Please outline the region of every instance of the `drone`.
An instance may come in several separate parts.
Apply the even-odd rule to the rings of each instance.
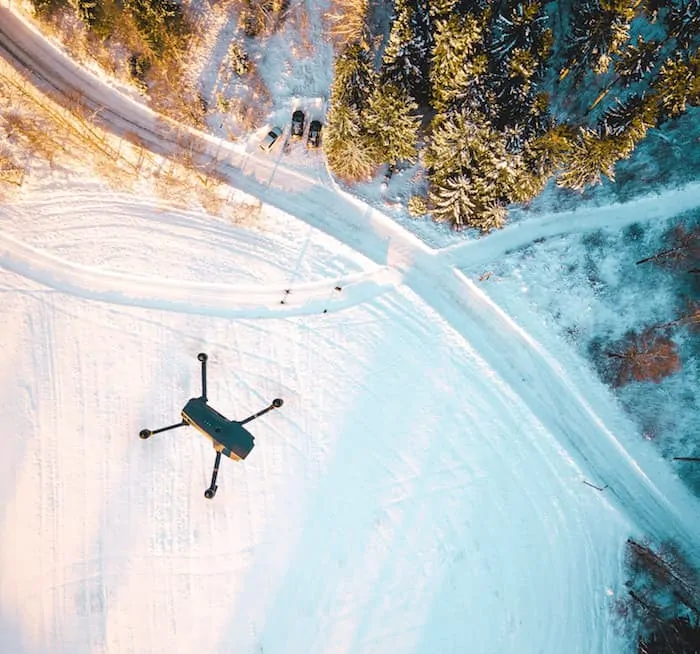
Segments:
[[[242,421],[229,420],[208,404],[206,375],[207,353],[201,352],[196,356],[201,363],[202,393],[200,397],[191,398],[181,411],[181,422],[154,430],[146,429],[141,430],[139,436],[145,440],[155,434],[185,426],[192,426],[213,443],[216,455],[210,486],[205,490],[204,495],[207,499],[213,499],[218,487],[216,483],[221,457],[225,455],[233,460],[244,460],[254,447],[254,438],[244,425],[283,405],[283,400],[278,398],[273,400],[270,405]]]

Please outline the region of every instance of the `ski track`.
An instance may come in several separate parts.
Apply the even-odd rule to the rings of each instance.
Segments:
[[[324,186],[273,161],[241,152],[239,148],[197,134],[203,155],[216,152],[220,172],[226,173],[232,184],[325,232],[369,258],[378,268],[343,279],[343,292],[329,304],[329,281],[295,285],[286,305],[279,304],[284,288],[232,286],[147,278],[78,265],[31,246],[7,234],[0,234],[0,265],[35,282],[78,297],[110,303],[219,317],[257,318],[304,315],[358,306],[384,295],[381,312],[403,311],[402,322],[412,324],[416,335],[428,328],[407,318],[405,305],[394,305],[390,299],[402,283],[461,337],[485,376],[491,377],[506,397],[517,396],[583,472],[610,486],[603,495],[645,534],[659,539],[676,538],[695,558],[700,550],[700,530],[696,518],[698,505],[647,443],[639,442],[633,428],[603,385],[587,381],[588,395],[581,391],[587,370],[577,356],[551,338],[556,357],[533,339],[454,266],[473,268],[539,237],[633,223],[641,216],[661,218],[697,206],[698,184],[626,204],[547,216],[510,227],[487,238],[435,252],[384,215],[338,189]],[[104,93],[102,119],[115,130],[137,129],[156,151],[176,147],[148,110],[113,91],[107,92],[5,9],[0,9],[0,44],[63,90],[82,89],[93,104]],[[386,470],[388,498],[380,500],[385,541],[375,540],[364,544],[381,559],[402,530],[419,537],[420,523],[415,516],[402,517],[399,509],[406,501],[436,492],[448,494],[463,487],[463,475],[454,474],[468,468],[470,484],[479,484],[479,471],[470,464],[469,451],[456,449],[448,463],[426,470],[412,470],[395,443],[380,443],[389,454],[369,461],[368,466]],[[375,642],[363,642],[358,633],[378,633],[376,613],[381,617],[381,597],[363,611],[359,625],[341,625],[329,642],[344,643],[354,633],[353,650],[376,650],[394,643],[398,652],[415,643],[414,625],[401,634],[388,630]],[[319,454],[284,448],[276,459],[264,447],[257,463],[258,481],[251,476],[235,490],[245,507],[250,496],[279,479],[286,468],[300,468],[302,458],[321,466]],[[318,534],[340,509],[327,505],[318,489],[308,514],[320,518],[304,538],[328,538],[331,551],[345,551],[341,534]],[[305,348],[307,359],[284,362],[279,352],[265,350],[265,333],[260,334],[260,349],[241,356],[257,356],[281,366],[277,382],[284,384],[286,365],[302,369],[314,366],[310,347]],[[349,577],[336,595],[319,598],[327,613],[343,614],[346,597],[365,597],[368,592]],[[246,577],[274,574],[290,552],[297,570],[308,569],[303,542],[288,544],[289,551],[269,556],[270,571],[247,570]],[[269,597],[254,597],[254,583],[238,601],[270,606],[270,622],[286,623],[285,611]],[[399,578],[413,573],[399,561],[377,570],[373,582],[391,587]],[[54,451],[40,460],[40,480],[50,504],[58,502],[52,487],[53,457],[62,455]],[[304,401],[331,402],[343,392],[329,382],[327,394],[315,399],[306,389],[288,389]],[[246,530],[254,543],[264,543],[265,528],[259,516],[248,514]],[[292,574],[284,575],[285,600],[310,581]],[[322,330],[295,323],[299,339],[323,341]],[[305,651],[317,651],[322,627],[309,624]],[[163,493],[155,515],[182,516]],[[334,568],[333,560],[319,560],[316,583]],[[144,573],[148,560],[124,565],[126,574]],[[508,506],[493,506],[494,520],[509,520]],[[352,486],[351,465],[334,471]],[[59,529],[45,524],[52,512],[42,504],[41,529]],[[262,633],[282,652],[285,646],[262,626]],[[523,507],[535,502],[524,479]],[[43,616],[45,633],[60,633],[60,629]],[[51,387],[48,401],[60,404],[60,388]],[[33,355],[44,362],[38,369],[52,366],[51,354]],[[90,644],[104,643],[105,634],[89,634]],[[506,544],[493,560],[509,561]],[[252,629],[246,638],[251,643],[263,637]],[[82,575],[85,595],[90,598],[89,577]],[[445,533],[459,533],[460,528],[445,523]],[[252,384],[239,380],[250,394],[257,394]],[[332,447],[319,438],[318,453]],[[170,476],[152,480],[166,488]],[[419,572],[416,587],[425,582],[426,571]],[[560,509],[558,524],[565,525],[565,511]],[[207,457],[194,461],[207,470]],[[513,403],[499,399],[505,412]],[[128,107],[132,123],[121,117]],[[168,452],[167,443],[152,452]],[[263,505],[272,496],[261,491]],[[119,480],[110,480],[111,488],[119,488]],[[516,460],[519,446],[516,438],[513,450]],[[356,331],[348,331],[348,339],[357,338]],[[36,333],[51,331],[40,324]],[[233,343],[230,350],[248,350]],[[226,632],[224,643],[236,636]],[[86,551],[85,567],[92,567]],[[275,512],[267,505],[264,516]],[[18,53],[14,38],[22,42]],[[542,515],[542,532],[548,528]],[[518,592],[513,585],[505,594]],[[443,487],[431,487],[437,479]]]

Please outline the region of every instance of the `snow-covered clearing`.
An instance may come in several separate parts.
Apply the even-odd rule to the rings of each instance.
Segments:
[[[0,245],[4,298],[0,322],[8,346],[0,351],[1,416],[7,435],[0,446],[0,646],[9,652],[300,652],[558,652],[616,654],[629,650],[626,638],[615,630],[611,601],[622,594],[622,546],[628,534],[675,538],[688,550],[698,552],[697,503],[637,433],[601,383],[557,335],[543,332],[536,339],[455,267],[471,257],[481,265],[526,238],[548,235],[565,216],[551,216],[471,245],[436,252],[381,213],[333,186],[321,167],[291,170],[279,152],[269,157],[192,132],[198,152],[217,153],[218,171],[237,187],[263,201],[259,230],[242,229],[197,211],[175,209],[152,197],[116,193],[86,179],[69,188],[48,181],[13,203],[0,204]],[[253,425],[258,445],[243,465],[224,460],[215,501],[203,500],[214,454],[204,439],[185,429],[139,441],[138,430],[172,423],[188,397],[199,394],[196,352],[210,353],[209,397],[224,414],[241,419],[279,395],[286,405]],[[64,92],[77,87],[102,107],[101,118],[115,132],[134,128],[160,153],[177,147],[161,120],[77,68],[28,29],[4,22],[3,44],[21,42],[22,57]],[[644,212],[692,205],[693,188],[645,200]],[[569,217],[578,231],[601,220],[594,210]],[[620,206],[613,210],[628,222],[641,205]]]
[[[460,651],[467,643],[477,651],[620,651],[620,640],[611,627],[607,589],[619,582],[620,544],[628,530],[627,520],[598,493],[581,483],[582,474],[552,434],[474,348],[410,291],[400,287],[341,312],[261,321],[167,311],[91,299],[62,286],[62,267],[52,256],[66,225],[72,260],[89,258],[100,229],[131,222],[150,207],[141,200],[83,190],[83,204],[102,203],[95,230],[70,233],[70,197],[51,206],[54,245],[43,243],[44,284],[5,270],[3,332],[14,347],[2,350],[3,418],[7,433],[23,436],[3,440],[1,555],[3,645],[24,652],[193,652],[301,652]],[[214,453],[205,441],[192,432],[171,432],[140,442],[137,430],[169,423],[187,398],[198,393],[197,351],[209,351],[211,404],[235,418],[279,395],[287,400],[282,410],[256,423],[257,447],[243,465],[225,461],[215,501],[202,498]],[[182,250],[202,285],[217,280],[216,264],[247,267],[247,254],[210,249],[206,239],[155,230],[145,257],[127,230],[110,234],[112,253],[102,271],[116,271],[119,260],[130,260],[134,276],[166,264],[167,253]],[[33,203],[35,220],[12,220],[13,230],[31,240],[48,212]],[[267,259],[292,276],[298,257],[271,245]],[[326,273],[331,285],[337,265],[353,266],[356,259],[339,248]],[[154,219],[181,225],[183,215],[163,209]],[[50,262],[56,263],[57,280],[51,289]],[[15,218],[2,206],[3,222]],[[15,249],[15,262],[27,251]]]

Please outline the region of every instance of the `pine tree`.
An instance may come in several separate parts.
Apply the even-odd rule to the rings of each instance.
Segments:
[[[437,184],[432,185],[429,196],[432,210],[431,212],[434,219],[439,222],[447,222],[456,227],[462,227],[469,224],[470,219],[474,216],[476,205],[473,189],[471,187],[471,177],[465,174],[458,173],[452,176],[447,176]]]
[[[373,90],[375,81],[375,74],[371,66],[369,53],[361,44],[356,43],[348,46],[338,58],[335,63],[333,84],[332,89],[333,101],[348,105],[360,112],[365,108],[367,101]]]
[[[463,110],[449,115],[438,115],[433,121],[431,137],[424,154],[430,185],[429,194],[433,216],[439,220],[448,220],[457,226],[470,226],[485,230],[500,226],[505,218],[504,204],[511,201],[521,159],[506,153],[504,136],[491,128],[482,116],[467,110]]]
[[[694,44],[696,47],[700,39],[700,0],[681,0],[677,3],[670,3],[667,20],[667,24],[670,36],[675,37],[677,43],[680,48],[685,50],[690,49]]]
[[[577,136],[576,131],[570,126],[566,124],[558,124],[552,126],[544,133],[528,142],[524,150],[525,169],[533,172],[536,176],[545,180],[568,162]]]
[[[578,80],[589,68],[599,75],[609,68],[613,55],[618,54],[629,37],[630,24],[635,16],[640,0],[587,0],[573,5],[572,21],[567,42],[566,55],[568,67],[575,70]]]
[[[659,75],[652,85],[659,103],[661,118],[675,118],[686,111],[687,104],[697,105],[700,98],[700,52],[686,59],[683,55],[678,55],[674,58],[668,59],[662,67]]]
[[[623,102],[618,101],[616,105],[607,110],[602,116],[599,126],[599,133],[616,136],[628,135],[635,144],[642,140],[646,135],[647,131],[655,126],[658,118],[657,113],[657,106],[654,98],[644,93],[630,96]]]
[[[85,23],[87,26],[92,27],[99,22],[103,14],[102,0],[75,0],[77,14],[81,21]]]
[[[453,14],[447,18],[442,18],[435,21],[434,47],[431,59],[431,80],[433,96],[433,106],[440,111],[445,110],[457,100],[466,96],[470,85],[476,82],[479,76],[486,72],[488,65],[487,56],[481,51],[482,39],[482,26],[478,19],[471,15]]]
[[[324,146],[324,150],[329,166],[333,172],[342,178],[352,181],[368,177],[375,168],[375,154],[368,145],[360,127],[360,120],[358,112],[354,107],[344,104],[331,104],[328,116]]]
[[[568,158],[567,169],[559,175],[557,182],[558,186],[582,191],[587,186],[601,183],[601,174],[607,176],[610,180],[614,180],[614,166],[619,160],[629,157],[634,147],[633,141],[626,133],[620,136],[610,135],[602,135],[592,130],[585,128],[580,128],[579,136],[574,143]]]
[[[439,185],[431,188],[430,192],[431,212],[434,219],[440,222],[448,222],[458,229],[469,227],[485,232],[501,228],[505,222],[507,213],[502,204],[480,192],[474,185],[474,180],[464,173],[445,178]]]
[[[508,137],[509,151],[519,151],[528,139],[547,128],[548,101],[542,106],[542,96],[539,92],[538,85],[543,76],[552,45],[552,33],[547,27],[547,16],[541,3],[532,0],[528,2],[514,2],[495,17],[487,44],[490,60],[488,84],[497,101],[488,114],[497,130],[507,130],[513,135],[519,130],[519,138]]]
[[[37,15],[41,17],[51,17],[54,13],[63,8],[69,6],[69,0],[31,0],[32,4]]]
[[[667,6],[667,0],[641,0],[641,7],[646,17],[651,23],[655,23],[658,17],[658,13]]]
[[[545,37],[547,17],[540,2],[536,1],[519,2],[507,12],[500,13],[495,17],[490,46],[489,50],[496,60],[500,62],[510,59],[515,51],[527,52],[537,48]]]
[[[415,101],[409,96],[407,92],[396,85],[390,83],[376,88],[371,98],[366,112],[365,121],[368,133],[376,149],[378,161],[392,163],[404,160],[414,162],[417,154],[416,147],[420,118],[416,114],[418,107]]]
[[[394,82],[414,97],[422,102],[427,101],[430,93],[429,76],[429,59],[433,44],[430,16],[425,0],[397,0],[395,4],[395,16],[387,44],[383,54],[381,75],[384,80]]]
[[[628,44],[621,54],[619,59],[615,63],[615,71],[626,87],[633,83],[639,82],[654,69],[657,62],[661,46],[660,42],[653,40],[646,42],[639,35],[637,45]]]
[[[161,57],[169,46],[176,42],[185,32],[185,22],[181,7],[175,0],[126,0],[125,7],[133,18],[139,32],[151,49],[156,57]]]

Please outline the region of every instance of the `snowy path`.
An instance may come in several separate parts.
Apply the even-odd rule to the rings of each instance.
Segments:
[[[700,183],[691,183],[679,189],[673,189],[647,196],[622,204],[614,204],[528,218],[523,222],[512,224],[479,240],[472,240],[445,248],[440,251],[440,257],[447,263],[455,265],[464,270],[472,270],[504,256],[509,252],[525,246],[537,240],[567,234],[592,231],[600,228],[620,229],[640,221],[662,220],[700,206]]]
[[[468,342],[480,344],[478,349],[496,372],[525,399],[535,415],[548,425],[583,468],[608,483],[621,508],[652,536],[680,536],[689,548],[700,552],[700,530],[692,510],[679,508],[696,506],[667,468],[653,460],[602,388],[591,398],[586,391],[571,378],[578,363],[561,367],[541,346],[526,335],[476,287],[453,270],[450,264],[483,262],[524,241],[564,231],[563,221],[572,214],[543,217],[532,226],[514,227],[483,241],[468,243],[437,253],[384,215],[355,198],[288,169],[281,163],[189,130],[202,152],[217,159],[218,169],[235,186],[329,234],[381,266],[378,271],[354,280],[351,298],[360,301],[402,281],[450,323]],[[0,47],[64,93],[79,89],[88,103],[99,109],[102,122],[116,131],[135,128],[157,152],[172,151],[179,146],[161,119],[75,65],[7,9],[0,8]],[[83,295],[110,299],[123,294],[133,303],[161,307],[169,300],[173,309],[189,303],[194,292],[203,294],[200,311],[213,311],[222,288],[194,286],[182,294],[170,284],[152,280],[141,294],[129,277],[97,277],[98,288],[90,290],[90,275],[64,262],[60,265],[66,289],[77,288]],[[671,191],[627,205],[573,212],[577,230],[590,221],[598,227],[620,212],[631,223],[642,210],[664,216],[696,205],[697,184],[678,191]],[[45,282],[58,267],[56,259],[42,259],[35,269],[28,262],[42,257],[18,243],[6,240],[6,259],[16,270],[35,271]],[[272,299],[268,290],[241,289],[226,296],[227,316],[238,310],[245,315],[269,315],[269,305],[251,306]],[[301,289],[308,310],[318,310],[317,296],[323,285]],[[120,283],[128,285],[126,290],[114,288]],[[246,304],[236,309],[234,305],[242,299]],[[638,458],[643,458],[645,469],[640,468]]]
[[[50,288],[83,298],[116,304],[222,317],[264,318],[313,314],[338,311],[372,299],[396,286],[397,275],[385,266],[369,273],[360,273],[338,280],[280,286],[248,286],[171,280],[112,272],[99,268],[75,264],[23,243],[6,234],[0,233],[0,266]],[[335,291],[336,284],[341,284],[342,292]]]

